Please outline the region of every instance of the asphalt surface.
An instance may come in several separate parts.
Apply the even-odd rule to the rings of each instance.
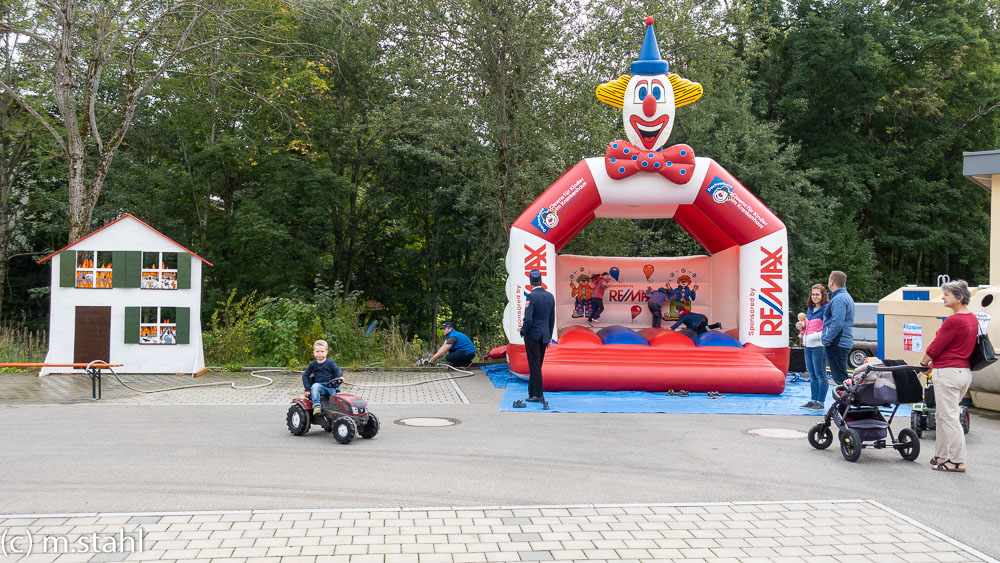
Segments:
[[[996,446],[1000,425],[995,413],[975,412],[968,437],[969,461],[966,475],[930,471],[933,432],[925,434],[919,460],[907,463],[893,450],[864,450],[858,463],[846,463],[836,446],[815,451],[804,439],[767,438],[746,433],[749,429],[772,428],[807,431],[815,417],[710,415],[501,413],[496,410],[502,393],[483,376],[458,381],[470,404],[371,406],[383,423],[378,437],[341,446],[318,427],[304,437],[292,437],[285,427],[285,407],[275,405],[221,406],[129,406],[98,403],[44,406],[0,406],[0,513],[132,512],[194,510],[371,508],[621,503],[871,499],[994,557],[1000,554],[1000,537],[994,532],[1000,517],[1000,455]],[[451,417],[462,422],[449,427],[417,428],[392,424],[403,417]]]

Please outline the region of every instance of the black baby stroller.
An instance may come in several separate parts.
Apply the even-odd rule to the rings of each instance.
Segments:
[[[919,437],[913,429],[905,428],[899,432],[898,439],[893,434],[891,424],[900,404],[922,401],[922,391],[915,367],[906,365],[903,361],[891,360],[882,361],[872,357],[869,362],[856,369],[848,385],[837,385],[832,392],[834,403],[826,413],[822,422],[815,425],[809,430],[808,441],[814,448],[824,449],[830,446],[833,440],[831,424],[835,424],[839,430],[838,439],[843,457],[850,462],[858,461],[863,448],[881,448],[891,447],[897,450],[904,459],[910,461],[917,459],[920,449]],[[885,414],[890,415],[886,421]]]

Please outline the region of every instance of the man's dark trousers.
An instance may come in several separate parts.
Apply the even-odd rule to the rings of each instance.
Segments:
[[[475,354],[457,351],[451,351],[444,359],[452,366],[461,368],[464,367],[469,367],[475,358]]]
[[[649,302],[648,307],[652,315],[652,327],[661,327],[662,319],[662,308],[660,304]]]
[[[546,344],[540,339],[534,340],[526,337],[524,344],[529,367],[529,382],[528,397],[543,397],[542,366],[546,348]]]
[[[851,349],[837,346],[826,346],[825,349],[829,365],[832,378],[836,385],[840,385],[848,378],[847,367],[848,357]]]

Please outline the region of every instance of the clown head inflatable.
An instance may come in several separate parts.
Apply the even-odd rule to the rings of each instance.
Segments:
[[[652,17],[646,17],[647,28],[638,59],[631,64],[632,76],[624,75],[613,81],[597,86],[597,98],[603,102],[622,109],[623,121],[628,140],[634,145],[646,150],[657,150],[663,147],[669,137],[673,127],[676,108],[692,103],[701,97],[703,91],[701,85],[682,78],[675,74],[668,74],[669,65],[660,55],[652,25],[654,21]]]

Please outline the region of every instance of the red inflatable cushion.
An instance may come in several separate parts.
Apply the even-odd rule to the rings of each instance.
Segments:
[[[602,339],[588,327],[576,325],[577,326],[570,326],[562,330],[557,341],[559,345],[578,346],[588,346],[597,345],[599,346],[603,344]]]
[[[694,347],[694,343],[691,339],[684,335],[675,331],[660,327],[650,328],[639,329],[638,333],[642,336],[649,342],[650,346],[661,348]]]

